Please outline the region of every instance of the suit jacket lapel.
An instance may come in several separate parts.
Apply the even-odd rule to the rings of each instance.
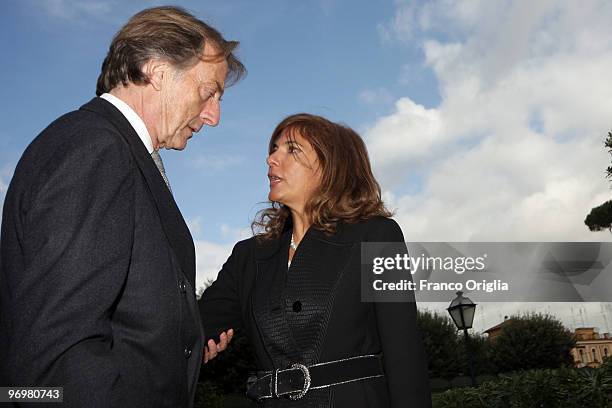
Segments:
[[[112,123],[129,145],[136,163],[145,179],[157,207],[162,225],[170,245],[173,250],[186,277],[195,289],[195,251],[192,237],[176,203],[142,141],[124,116],[110,103],[100,98],[95,98],[80,108],[101,115]]]

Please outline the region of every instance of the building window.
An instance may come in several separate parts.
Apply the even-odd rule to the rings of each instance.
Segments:
[[[586,363],[584,354],[584,350],[582,349],[579,350],[580,354],[580,360],[582,363]]]
[[[608,350],[606,346],[604,349],[604,357],[607,358],[608,356]]]
[[[596,349],[594,348],[592,349],[593,361],[597,363],[598,362],[596,354]]]

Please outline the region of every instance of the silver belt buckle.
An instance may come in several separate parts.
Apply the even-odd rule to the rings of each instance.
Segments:
[[[274,398],[278,398],[278,375],[279,369],[275,369],[272,373],[271,378],[271,382],[270,386],[273,399]]]
[[[288,395],[291,400],[296,400],[300,399],[305,396],[310,388],[311,384],[311,379],[309,371],[307,366],[297,363],[291,364],[291,369],[299,369],[303,373],[304,379],[304,383],[303,387],[301,391],[296,391],[293,393]]]

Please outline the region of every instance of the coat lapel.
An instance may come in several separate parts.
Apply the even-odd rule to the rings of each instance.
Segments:
[[[174,252],[185,275],[193,287],[195,287],[195,251],[192,237],[176,203],[142,141],[122,113],[110,103],[101,98],[95,98],[80,108],[101,115],[113,124],[128,144],[136,163],[142,174],[150,190],[159,214],[161,223],[169,243]]]
[[[293,340],[287,323],[284,292],[287,269],[288,251],[290,236],[286,232],[281,239],[264,243],[258,246],[256,263],[257,267],[256,281],[251,299],[251,305],[256,325],[260,334],[263,345],[274,368],[284,368],[300,357],[297,346]]]
[[[301,353],[301,361],[305,364],[320,363],[321,347],[326,337],[330,317],[334,306],[337,285],[344,273],[352,273],[356,271],[347,271],[347,266],[351,256],[352,242],[337,242],[337,234],[330,237],[325,235],[322,231],[311,228],[302,240],[294,257],[285,284],[285,295],[288,301],[289,310],[287,315],[292,337],[297,344]],[[294,312],[293,307],[296,302],[299,306],[300,312]]]
[[[290,237],[290,232],[286,232],[281,239],[266,244],[258,249],[256,282],[251,300],[255,321],[267,352],[276,368],[284,368],[295,362],[310,364],[316,363],[320,354],[320,342],[324,339],[334,299],[334,290],[349,261],[352,242],[336,242],[336,236],[328,237],[320,231],[311,228],[302,241],[292,261],[291,268],[287,270],[287,262]],[[294,305],[297,301],[304,312],[295,312]]]

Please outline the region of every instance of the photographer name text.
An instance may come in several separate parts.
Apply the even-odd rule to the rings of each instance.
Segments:
[[[373,287],[375,291],[413,291],[417,290],[422,291],[483,291],[489,293],[501,291],[509,291],[509,284],[500,280],[494,280],[490,281],[484,280],[479,281],[471,279],[464,282],[433,282],[423,279],[416,282],[405,279],[395,282],[386,282],[382,280],[373,280]]]

